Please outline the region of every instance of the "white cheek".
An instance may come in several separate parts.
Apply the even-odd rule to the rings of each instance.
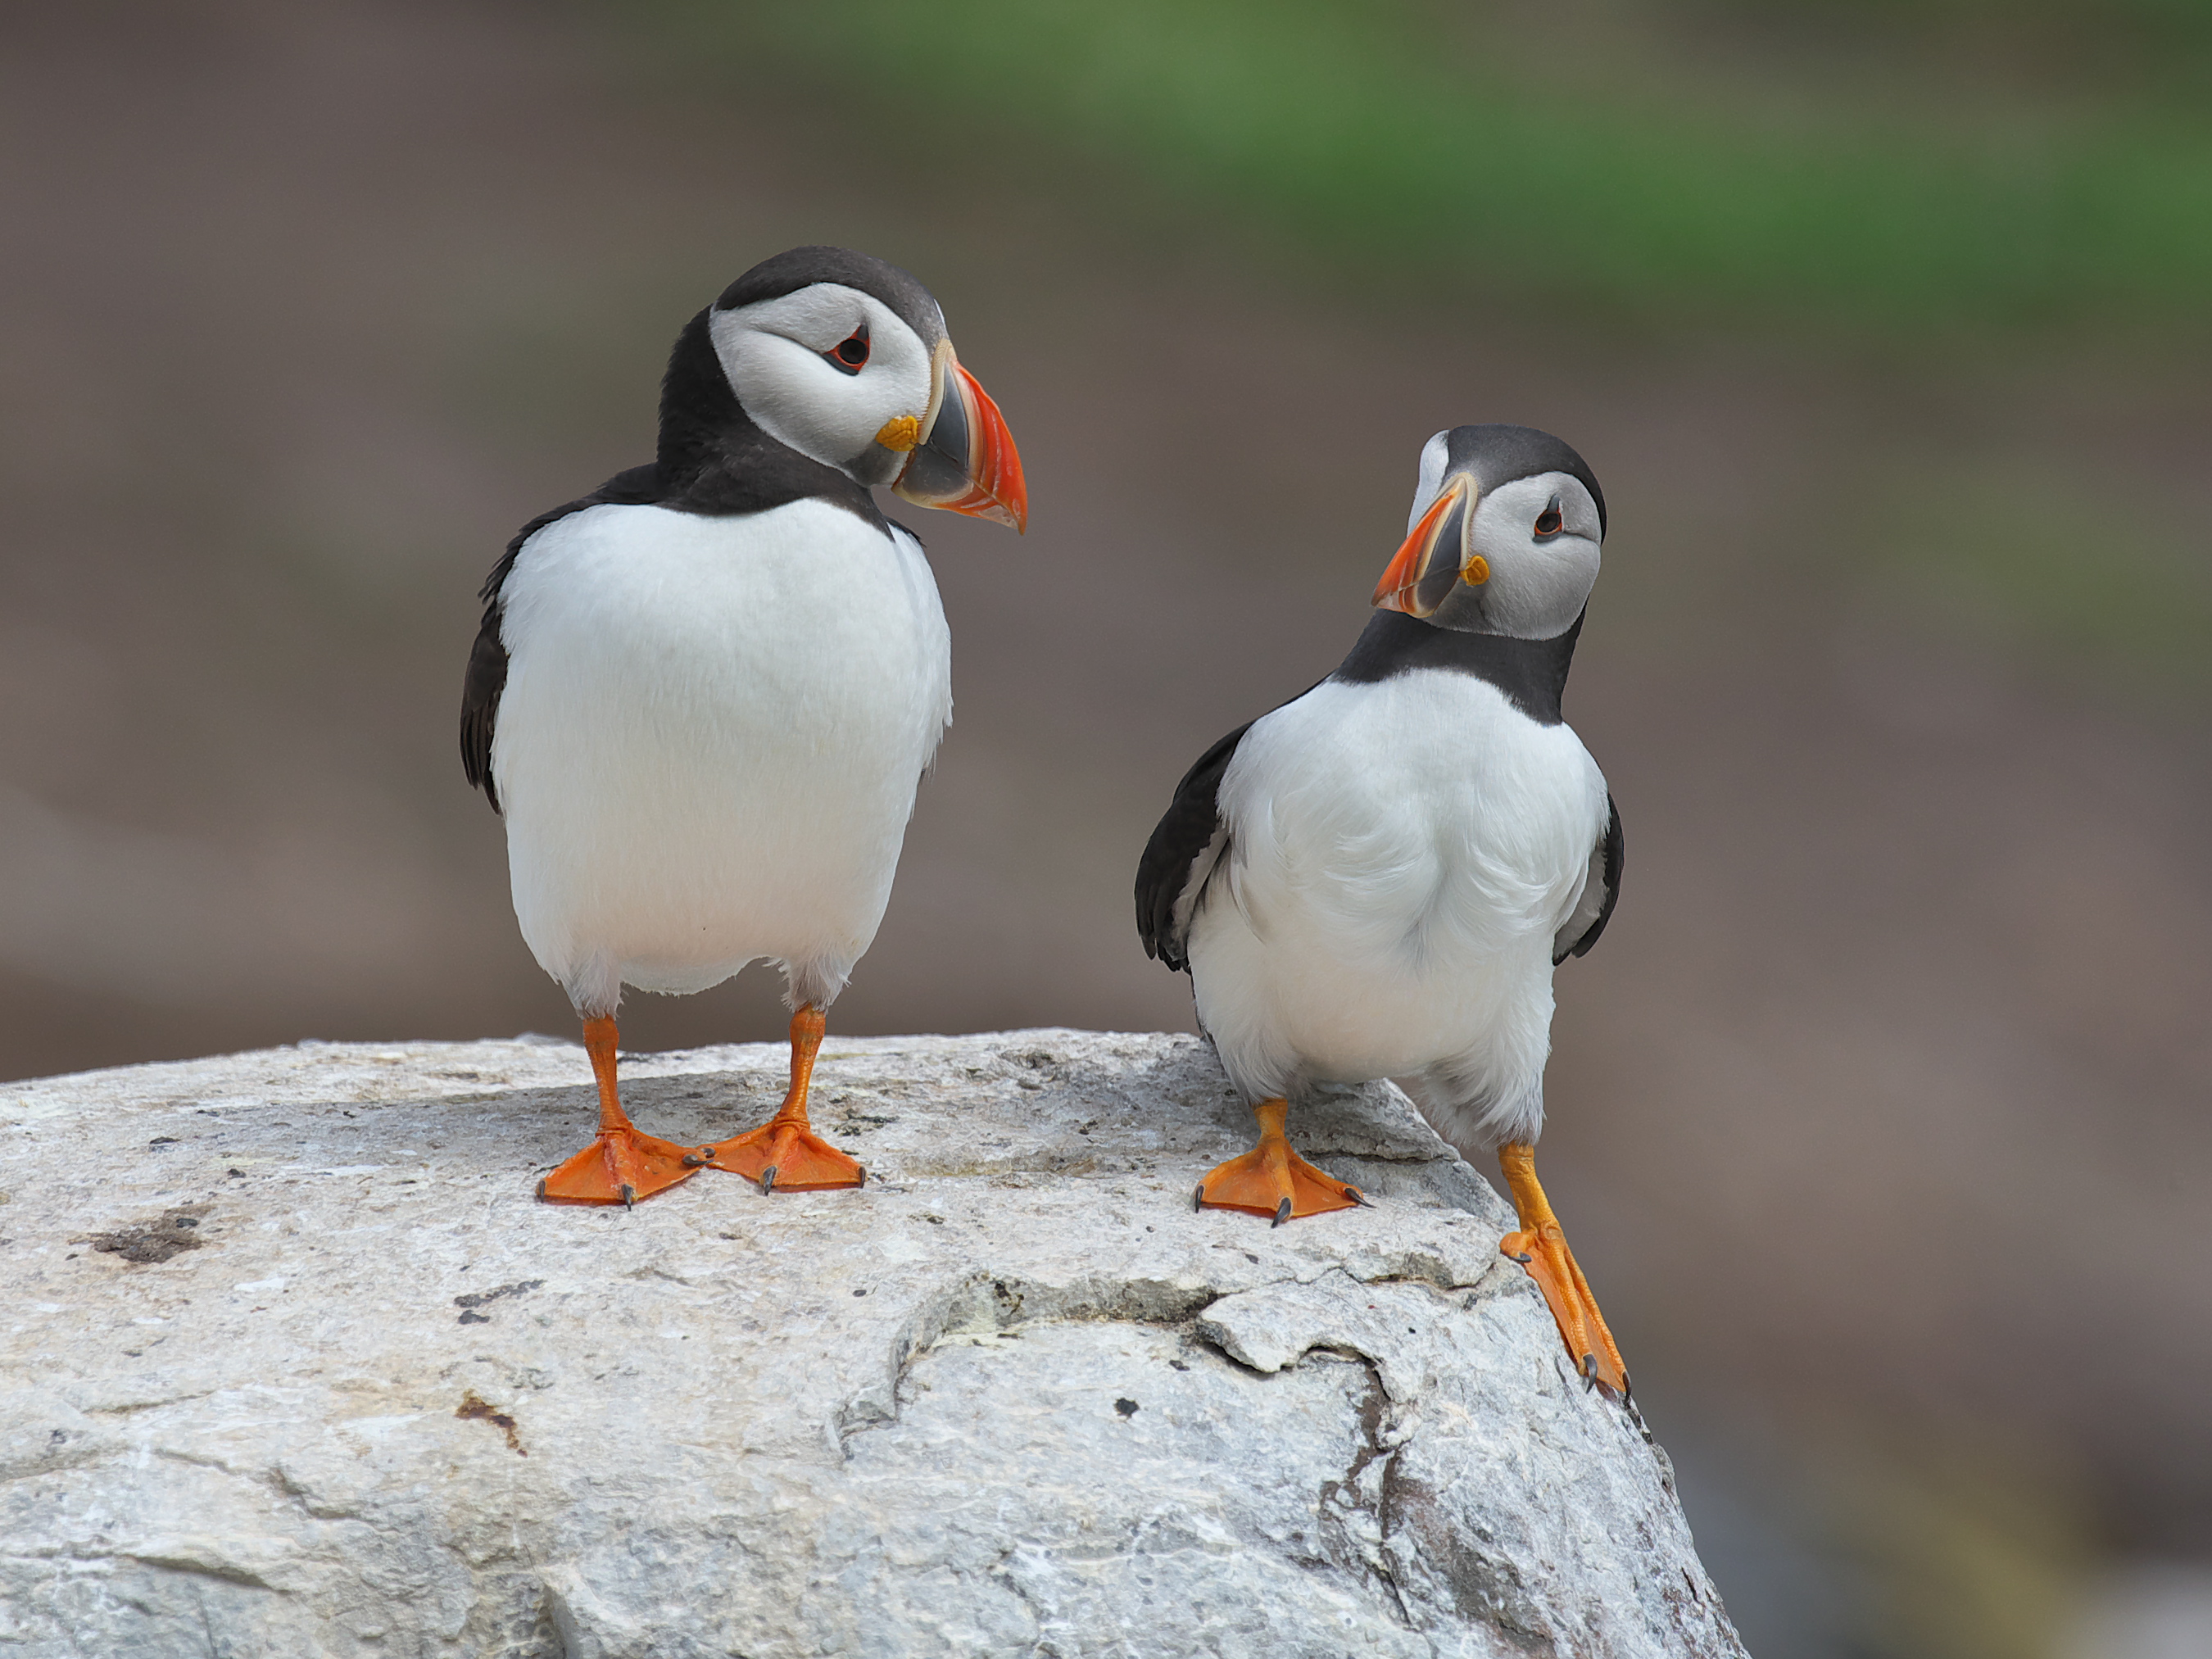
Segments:
[[[920,416],[928,401],[928,366],[912,332],[891,319],[871,321],[877,347],[869,363],[858,374],[846,374],[805,344],[742,323],[734,313],[724,313],[709,323],[718,356],[746,412],[773,438],[816,459],[841,467],[861,455],[886,422],[901,415]]]
[[[1554,637],[1571,625],[1586,603],[1597,577],[1600,557],[1596,544],[1581,537],[1562,535],[1543,544],[1528,544],[1508,557],[1492,560],[1492,574],[1483,609],[1494,627],[1510,636],[1534,639]]]

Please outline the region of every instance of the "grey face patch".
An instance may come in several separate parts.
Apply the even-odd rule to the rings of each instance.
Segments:
[[[867,487],[887,486],[898,477],[907,459],[904,455],[872,443],[843,464],[843,470],[857,482]]]
[[[1482,625],[1501,634],[1531,639],[1553,636],[1566,628],[1586,605],[1601,564],[1597,503],[1580,478],[1558,469],[1510,480],[1482,498],[1474,514],[1471,539],[1474,550],[1488,566],[1488,579],[1480,588]],[[1546,535],[1536,529],[1555,501],[1559,504],[1559,528]],[[1465,625],[1440,617],[1445,625]]]
[[[1487,586],[1455,581],[1433,611],[1425,619],[1433,626],[1443,629],[1473,632],[1492,632],[1486,604]]]

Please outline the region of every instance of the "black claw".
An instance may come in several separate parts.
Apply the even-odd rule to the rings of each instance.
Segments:
[[[635,1188],[628,1183],[623,1183],[620,1188],[621,1199],[626,1207],[634,1207],[636,1197]]]
[[[864,1187],[867,1177],[866,1170],[863,1167],[857,1171],[857,1178],[855,1183],[855,1189]]]
[[[1290,1219],[1292,1207],[1292,1200],[1286,1196],[1280,1200],[1275,1211],[1272,1225],[1278,1228]]]
[[[772,1194],[778,1170],[777,1166],[769,1166],[763,1171],[760,1180],[761,1190],[764,1195]]]
[[[693,1168],[699,1167],[709,1162],[708,1158],[694,1154],[687,1154],[678,1161],[684,1167]]]
[[[1347,1184],[1344,1189],[1344,1194],[1362,1207],[1374,1207],[1371,1200],[1368,1200],[1359,1189]]]
[[[1586,1392],[1594,1391],[1597,1385],[1596,1368],[1594,1353],[1587,1353],[1583,1357],[1582,1370],[1585,1378]]]
[[[701,1146],[698,1151],[698,1156],[702,1162],[709,1162],[718,1155],[718,1148],[713,1144]]]
[[[1205,1191],[1203,1182],[1198,1184],[1194,1191],[1193,1205],[1194,1211],[1203,1209]]]
[[[1510,1258],[1518,1263],[1525,1266],[1534,1259],[1530,1254],[1523,1253],[1522,1254],[1513,1255]]]
[[[536,1195],[539,1200],[544,1200],[547,1182],[545,1178],[541,1177],[536,1187]]]

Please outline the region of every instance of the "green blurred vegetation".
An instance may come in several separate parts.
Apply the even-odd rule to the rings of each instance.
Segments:
[[[1867,1655],[1917,1659],[2059,1659],[2064,1633],[2099,1557],[2081,1494],[2052,1473],[2049,1449],[1996,1444],[1959,1427],[1916,1441],[1898,1432],[1852,1431],[1831,1421],[1807,1435],[1804,1496],[1838,1557],[1856,1563],[1872,1593],[1856,1611],[1856,1645]]]
[[[1862,600],[1889,618],[2102,684],[2125,695],[2200,691],[2212,678],[2212,570],[2183,526],[2134,490],[2102,500],[2044,476],[1968,471],[1955,476],[1904,477],[1882,492],[1860,544],[1875,550]]]
[[[2212,6],[2197,0],[1893,0],[1455,6],[1412,0],[811,0],[804,5],[657,0],[652,14],[687,61],[835,99],[842,116],[874,111],[884,137],[939,156],[1042,154],[1228,224],[1279,236],[1362,285],[1465,278],[1533,303],[1656,324],[1756,321],[1853,332],[2059,329],[2204,337],[2212,278]]]

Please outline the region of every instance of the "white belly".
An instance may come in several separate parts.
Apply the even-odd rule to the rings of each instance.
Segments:
[[[802,999],[833,997],[879,925],[918,781],[950,718],[950,638],[933,580],[918,544],[824,503],[805,500],[757,514],[710,519],[647,506],[599,505],[553,523],[526,545],[502,590],[509,677],[497,713],[492,766],[507,823],[514,904],[526,942],[586,1013],[611,1012],[621,982],[657,991],[698,991],[763,957],[788,963]]]
[[[1326,684],[1255,724],[1225,774],[1218,799],[1231,833],[1230,855],[1194,920],[1188,946],[1199,1014],[1238,1085],[1256,1096],[1293,1093],[1314,1084],[1426,1075],[1441,1110],[1440,1131],[1457,1141],[1540,1122],[1540,1075],[1548,1054],[1553,939],[1578,899],[1607,811],[1604,779],[1571,728],[1530,722],[1496,688],[1467,675],[1424,670],[1371,685]]]

